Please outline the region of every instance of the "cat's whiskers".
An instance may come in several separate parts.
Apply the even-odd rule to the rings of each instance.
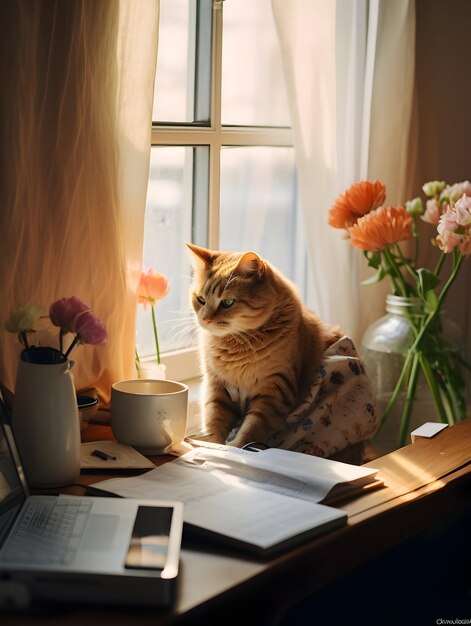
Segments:
[[[256,338],[258,337],[253,336],[251,332],[244,331],[240,332],[234,335],[237,340],[245,345],[251,351],[254,356],[256,355],[259,349],[264,347],[264,344],[261,338]],[[252,339],[256,339],[259,344],[257,347]]]
[[[198,325],[192,313],[188,313],[183,317],[181,315],[173,319],[165,320],[164,324],[170,324],[172,329],[172,338],[176,344],[183,343],[187,344],[189,340],[193,340],[198,330]]]
[[[254,332],[250,333],[250,340],[257,352],[265,352],[267,347],[271,343],[262,333]]]
[[[242,331],[247,341],[249,341],[253,349],[254,353],[265,350],[273,340],[264,333],[264,332],[254,329],[247,331]]]
[[[232,351],[232,361],[235,363],[239,361],[245,361],[247,352],[252,352],[255,357],[256,353],[253,346],[247,338],[243,336],[243,334],[239,332],[233,332],[228,335],[228,338],[233,342],[234,348]]]
[[[266,344],[263,337],[258,336],[254,331],[244,331],[240,333],[241,337],[245,342],[249,344],[255,353],[259,348],[264,348]]]
[[[195,321],[193,315],[188,315],[184,317],[180,316],[172,319],[165,320],[164,324],[165,323],[171,324],[172,326],[176,324],[188,323],[193,322]]]
[[[253,329],[249,331],[247,331],[247,334],[249,334],[251,338],[258,341],[264,345],[264,346],[267,345],[267,340],[266,335],[264,332],[257,329]]]
[[[198,334],[199,328],[198,324],[194,321],[188,321],[183,324],[183,323],[178,327],[176,327],[176,331],[175,336],[180,337],[187,336],[193,338]]]
[[[174,338],[176,344],[182,347],[189,347],[195,343],[194,340],[197,332],[196,328],[183,327],[175,333]]]

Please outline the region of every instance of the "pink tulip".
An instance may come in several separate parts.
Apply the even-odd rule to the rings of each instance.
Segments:
[[[168,294],[170,286],[167,278],[162,274],[155,271],[155,270],[151,268],[146,272],[142,272],[138,289],[138,302],[144,305],[144,308],[147,308],[148,304],[154,305],[159,300],[163,298]]]
[[[170,286],[167,278],[162,274],[151,268],[146,272],[142,272],[141,275],[137,294],[139,303],[144,305],[146,309],[149,304],[151,305],[152,323],[156,349],[157,362],[160,363],[160,352],[157,328],[154,307],[157,301],[163,298],[168,294]]]

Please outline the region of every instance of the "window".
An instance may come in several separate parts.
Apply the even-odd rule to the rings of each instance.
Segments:
[[[256,251],[272,262],[302,289],[305,265],[299,224],[294,151],[280,55],[270,0],[160,0],[159,46],[154,96],[151,160],[146,210],[143,267],[152,267],[166,275],[171,283],[170,294],[156,306],[160,342],[170,378],[189,378],[198,375],[193,318],[189,303],[190,267],[185,241],[216,249]],[[139,307],[137,341],[140,355],[152,355],[154,348],[149,312]]]

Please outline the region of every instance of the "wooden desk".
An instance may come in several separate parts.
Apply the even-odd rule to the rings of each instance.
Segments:
[[[373,559],[392,547],[397,546],[433,524],[449,519],[453,513],[461,511],[470,502],[471,472],[471,419],[449,428],[430,440],[423,439],[367,464],[380,470],[387,487],[356,498],[342,507],[349,515],[348,525],[319,537],[270,561],[263,562],[205,544],[193,544],[184,539],[181,563],[181,577],[176,605],[171,615],[147,611],[86,609],[77,611],[64,610],[45,616],[8,615],[5,622],[9,625],[63,625],[138,626],[194,623],[247,623],[247,610],[251,607],[251,623],[256,623],[257,607],[261,607],[259,617],[266,624],[268,606],[273,614],[287,608],[357,567]],[[96,440],[110,435],[106,427],[91,427],[87,437]],[[103,475],[81,475],[81,480],[92,483],[103,479]],[[66,491],[79,493],[77,486]]]

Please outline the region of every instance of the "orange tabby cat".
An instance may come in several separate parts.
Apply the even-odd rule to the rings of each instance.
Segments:
[[[210,434],[208,440],[224,443],[235,426],[240,425],[235,437],[230,443],[240,447],[251,441],[265,442],[272,433],[282,426],[283,420],[304,398],[315,377],[324,349],[341,336],[338,329],[327,326],[313,313],[305,308],[295,288],[276,268],[253,252],[239,253],[215,251],[187,244],[192,253],[193,277],[191,300],[199,323],[204,332],[200,333],[204,388],[203,409],[204,426]]]

